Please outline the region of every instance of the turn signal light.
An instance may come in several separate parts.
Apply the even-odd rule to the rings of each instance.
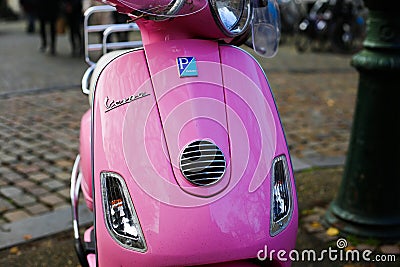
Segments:
[[[103,172],[101,175],[102,197],[103,201],[103,206],[107,228],[112,237],[120,244],[126,248],[136,250],[144,253],[147,249],[141,227],[125,182],[121,176],[115,173],[109,172]]]

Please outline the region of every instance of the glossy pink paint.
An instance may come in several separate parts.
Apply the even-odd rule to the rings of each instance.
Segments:
[[[91,141],[90,143],[91,135],[91,110],[88,110],[82,117],[81,121],[80,134],[80,158],[81,156],[80,165],[80,171],[83,176],[82,183],[81,187],[87,207],[91,210],[93,210],[92,186],[91,157]]]
[[[238,260],[256,257],[258,251],[266,245],[271,249],[288,251],[294,247],[297,228],[297,206],[295,202],[291,221],[287,228],[275,237],[270,237],[270,167],[274,157],[285,154],[289,162],[294,200],[295,196],[293,173],[281,124],[268,83],[262,70],[254,59],[242,50],[229,46],[219,46],[216,42],[200,40],[179,40],[153,43],[145,46],[145,50],[130,52],[113,60],[100,75],[96,89],[93,110],[94,200],[101,207],[100,171],[114,171],[125,179],[147,243],[147,251],[143,253],[122,248],[107,232],[102,209],[98,208],[96,215],[97,260],[100,266],[185,266],[223,262],[232,262],[231,266],[238,266]],[[221,182],[208,187],[196,187],[186,181],[178,169],[179,154],[188,143],[200,139],[212,140],[223,151],[227,162],[227,170]],[[179,78],[176,57],[191,56],[196,57],[199,76],[195,77]],[[118,102],[145,93],[145,96],[107,111],[105,100]]]

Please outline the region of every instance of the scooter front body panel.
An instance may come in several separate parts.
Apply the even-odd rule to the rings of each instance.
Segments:
[[[266,246],[271,249],[288,251],[294,247],[297,228],[297,203],[293,202],[291,218],[286,228],[274,237],[270,236],[271,200],[270,170],[273,159],[280,155],[285,155],[288,161],[293,199],[296,199],[292,169],[284,135],[268,83],[262,70],[254,59],[240,49],[228,46],[219,46],[216,42],[196,40],[180,40],[157,43],[123,55],[110,62],[99,76],[95,92],[92,117],[93,123],[92,148],[97,262],[99,266],[188,266],[233,261],[257,257],[257,253]],[[124,248],[108,232],[102,201],[100,174],[105,171],[118,173],[124,179],[140,223],[147,246],[146,251],[142,252]],[[214,184],[203,186],[194,185],[185,178],[180,169],[181,154],[188,144],[197,140],[207,140],[216,144],[225,157],[226,169],[221,179]],[[180,64],[187,63],[194,58],[195,63],[187,77],[180,77]]]

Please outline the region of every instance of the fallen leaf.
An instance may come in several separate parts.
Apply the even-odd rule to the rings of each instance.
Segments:
[[[24,240],[28,240],[32,239],[32,235],[28,234],[27,234],[23,236]]]
[[[313,221],[315,222],[313,222],[309,225],[311,225],[311,227],[316,228],[320,228],[322,226],[321,223],[317,222]]]
[[[354,246],[348,246],[343,250],[348,251],[356,250],[356,247]]]
[[[10,248],[9,253],[12,254],[17,255],[20,251],[18,247],[14,246],[15,247]]]
[[[329,227],[326,232],[327,235],[330,236],[335,236],[339,234],[339,230],[338,229],[333,227]]]
[[[335,105],[335,101],[332,99],[328,99],[327,102],[326,102],[329,107],[333,107]]]

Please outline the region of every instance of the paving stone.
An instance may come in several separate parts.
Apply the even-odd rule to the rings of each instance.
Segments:
[[[0,213],[2,213],[6,211],[15,209],[15,206],[12,204],[7,200],[1,197],[0,198]]]
[[[51,147],[53,142],[53,141],[48,139],[42,135],[40,135],[40,140],[37,144],[43,148],[46,148],[47,151],[48,147]],[[46,127],[45,127],[44,131],[52,130],[50,128]]]
[[[32,154],[24,154],[23,156],[22,154],[22,159],[27,162],[32,162],[39,159],[38,158],[36,155]]]
[[[40,155],[40,159],[41,157],[43,160],[46,155],[47,154],[51,152],[49,152],[50,148],[47,146],[43,147],[41,147],[36,150],[35,152],[39,155]]]
[[[21,174],[14,172],[10,172],[2,174],[3,176],[3,180],[6,180],[10,182],[10,183],[14,183],[22,179],[24,179],[24,176]]]
[[[33,203],[37,200],[36,199],[22,190],[21,188],[14,186],[7,186],[0,189],[0,193],[13,202],[18,206],[22,206]]]
[[[9,184],[8,181],[7,181],[1,177],[0,178],[0,187],[3,187]]]
[[[57,180],[53,179],[49,180],[48,180],[41,183],[44,187],[51,191],[65,187],[65,184]]]
[[[25,211],[23,210],[13,210],[15,211],[10,211],[5,213],[3,216],[5,219],[11,222],[12,222],[28,218],[31,216]]]
[[[65,202],[65,200],[60,197],[57,196],[53,194],[52,194],[44,196],[40,197],[39,196],[40,201],[50,206],[55,206]]]
[[[29,174],[29,179],[34,181],[39,182],[46,180],[50,178],[50,175],[45,173],[35,173],[30,175]]]
[[[49,191],[42,187],[36,186],[34,187],[25,189],[27,190],[27,191],[33,195],[33,196],[38,197],[45,195],[49,193]]]
[[[45,155],[44,154],[44,159],[49,161],[54,162],[62,159],[63,157],[63,155],[50,153]]]
[[[0,160],[2,164],[9,164],[17,161],[17,159],[15,155],[3,153],[0,153]]]
[[[33,215],[37,215],[45,213],[50,211],[50,208],[40,203],[38,203],[30,206],[26,206],[25,208],[27,211],[28,212]]]
[[[27,179],[23,179],[15,183],[15,186],[25,189],[31,188],[37,185],[33,182]]]
[[[38,159],[34,164],[39,167],[41,171],[39,172],[49,172],[47,171],[52,165],[53,164],[44,160],[39,157],[38,158]]]
[[[71,161],[63,159],[64,160],[60,160],[55,163],[56,165],[61,167],[64,168],[72,169],[73,163],[73,161]]]
[[[5,136],[3,131],[3,135],[2,140],[3,141],[5,142],[2,142],[1,147],[2,151],[8,151],[8,150],[13,148],[13,147],[10,141],[11,140],[15,138],[15,135],[13,133],[9,133],[6,135]]]
[[[24,148],[15,148],[11,150],[10,149],[10,153],[14,155],[21,155],[27,152],[26,151]]]
[[[68,149],[72,150],[76,150],[79,146],[78,144],[79,136],[76,137],[77,139],[73,141],[65,139],[61,140],[59,140],[59,144],[60,143]]]
[[[55,173],[55,178],[62,181],[69,181],[71,177],[71,173],[69,172],[59,172]],[[72,171],[72,168],[71,169]]]
[[[0,176],[8,173],[13,172],[9,167],[0,166]]]
[[[78,153],[78,149],[72,151],[68,151],[66,150],[62,152],[64,156],[64,158],[69,159],[70,162],[73,162],[79,152]]]
[[[8,186],[6,187],[0,188],[0,193],[3,195],[8,198],[12,198],[13,196],[22,194],[23,191],[19,188],[14,186]]]
[[[70,199],[70,189],[68,188],[63,188],[65,189],[61,189],[57,191],[57,193],[69,201]]]
[[[70,209],[71,207],[69,203],[62,202],[64,203],[57,204],[54,208],[54,210],[61,210]]]
[[[46,169],[47,172],[52,174],[54,175],[56,173],[64,171],[62,170],[64,169],[60,167],[53,164],[53,165],[48,166]]]
[[[31,196],[26,193],[21,193],[23,194],[16,195],[12,197],[9,198],[18,205],[18,206],[23,207],[27,205],[32,204],[36,202],[36,198],[35,198]]]
[[[25,148],[31,145],[33,143],[28,142],[25,140],[21,138],[17,139],[13,142],[17,145],[21,147]]]
[[[35,173],[39,171],[41,169],[36,165],[20,164],[19,164],[15,166],[16,170],[22,173],[28,174],[29,175],[31,173]]]

